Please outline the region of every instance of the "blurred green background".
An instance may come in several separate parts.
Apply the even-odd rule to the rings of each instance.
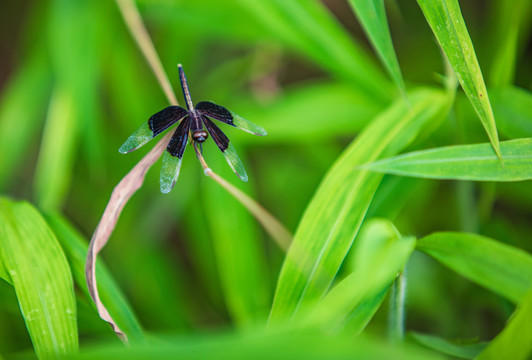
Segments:
[[[176,64],[183,63],[193,101],[211,100],[266,128],[267,137],[255,137],[229,127],[222,127],[235,146],[247,170],[250,182],[243,183],[231,172],[212,140],[204,144],[204,157],[214,170],[258,201],[294,233],[324,174],[363,127],[402,95],[375,54],[349,4],[344,0],[305,1],[193,0],[141,0],[136,2],[179,100],[183,104]],[[149,149],[152,143],[128,155],[118,154],[118,148],[145,120],[169,104],[127,29],[115,1],[38,0],[40,1],[0,1],[0,192],[3,197],[32,202],[45,216],[61,216],[86,240],[91,237],[115,186]],[[160,160],[148,173],[145,183],[126,206],[102,257],[147,334],[200,334],[229,329],[245,329],[264,323],[270,310],[284,254],[245,209],[223,189],[205,177],[191,147],[185,153],[179,180],[171,193],[163,196],[159,189]],[[532,249],[532,191],[530,181],[514,183],[440,181],[385,175],[366,216],[391,219],[402,234],[422,237],[436,231],[465,231],[482,234],[531,253]],[[489,92],[496,119],[505,114],[522,117],[519,125],[497,122],[501,140],[532,136],[532,73],[531,10],[516,15],[503,0],[461,2],[461,7]],[[450,338],[490,340],[500,332],[514,308],[509,301],[474,284],[418,251],[409,260],[406,329]],[[387,14],[396,53],[408,90],[422,86],[441,87],[445,67],[439,47],[418,5],[412,1],[386,1]],[[467,97],[459,90],[449,114],[436,131],[415,141],[407,150],[489,141]],[[31,352],[31,343],[12,286],[0,280],[0,355]],[[75,285],[80,346],[115,340],[112,331],[99,317],[81,284]],[[366,331],[378,337],[386,337],[387,306],[382,306]],[[514,24],[518,32],[513,61],[504,62],[499,55]],[[503,82],[499,62],[514,64],[508,80]],[[521,9],[532,9],[528,2],[521,1]]]

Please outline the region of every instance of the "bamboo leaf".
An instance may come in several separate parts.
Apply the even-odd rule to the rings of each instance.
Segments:
[[[526,295],[518,306],[504,330],[498,335],[476,359],[480,360],[497,359],[508,358],[506,359],[524,360],[529,359],[532,354],[532,327],[530,326],[532,317],[532,286]]]
[[[419,240],[416,248],[428,254],[466,278],[499,294],[516,303],[521,301],[532,284],[532,256],[524,251],[476,234],[444,232],[432,234]]]
[[[519,34],[521,30],[526,30],[526,26],[523,26],[532,9],[532,3],[527,0],[515,0],[511,2],[502,0],[492,2],[491,6],[492,18],[489,22],[489,28],[487,36],[490,40],[491,49],[498,49],[492,53],[493,59],[489,74],[489,83],[496,87],[503,87],[510,86],[513,82],[515,75],[516,59],[518,51]]]
[[[142,346],[131,347],[104,345],[99,345],[88,348],[72,359],[127,359],[131,360],[155,358],[163,360],[170,359],[185,359],[196,360],[222,358],[229,358],[239,360],[256,359],[260,360],[279,359],[303,359],[314,360],[327,359],[336,360],[359,359],[384,360],[441,360],[445,358],[440,355],[407,344],[395,345],[369,337],[361,339],[354,339],[349,335],[333,336],[313,331],[302,331],[295,333],[280,332],[263,334],[259,331],[218,334],[212,334],[208,336],[187,336],[173,337],[146,344]]]
[[[374,219],[365,224],[360,233],[358,240],[354,245],[354,271],[336,285],[314,309],[310,315],[304,315],[302,322],[323,325],[327,324],[338,325],[346,321],[349,315],[362,304],[364,300],[373,300],[375,296],[379,297],[383,292],[383,288],[387,288],[398,274],[404,267],[415,247],[415,239],[411,237],[402,237],[390,221],[379,219]],[[360,323],[351,325],[362,329],[370,319],[358,314]]]
[[[476,356],[486,347],[487,343],[479,343],[465,344],[453,342],[439,337],[415,332],[408,333],[408,335],[419,343],[431,349],[451,356],[468,359],[472,359]]]
[[[65,199],[71,178],[71,173],[70,169],[73,165],[74,148],[77,144],[77,125],[75,120],[73,100],[71,94],[66,88],[60,87],[56,87],[53,93],[46,122],[37,165],[34,184],[38,203],[41,208],[48,210],[56,210],[61,207]]]
[[[497,156],[501,159],[498,135],[494,117],[478,61],[457,0],[417,0],[423,13],[456,74],[461,85],[478,115],[486,131]]]
[[[440,179],[450,179],[484,181],[520,181],[532,179],[532,138],[526,138],[501,142],[501,151],[505,160],[504,165],[499,161],[493,152],[489,143],[470,145],[451,146],[413,152],[375,162],[362,167],[372,171],[407,176]]]
[[[406,91],[405,86],[395,51],[393,45],[387,20],[385,8],[384,4],[384,0],[349,0],[349,3],[381,60],[392,78],[402,93],[406,95]]]
[[[98,261],[96,271],[100,289],[100,293],[102,300],[107,306],[110,313],[119,325],[128,336],[132,343],[143,341],[143,332],[134,312],[124,295],[115,282],[104,264]],[[53,214],[45,217],[48,224],[56,235],[64,250],[72,271],[74,279],[77,285],[85,295],[89,301],[90,297],[85,279],[85,262],[88,245],[88,241],[66,220],[61,215]],[[94,316],[98,316],[96,310]]]
[[[347,317],[344,325],[346,332],[355,335],[360,334],[366,327],[373,318],[381,306],[388,292],[389,286],[386,286],[382,291],[372,296],[367,297],[358,304],[357,306]]]
[[[78,347],[78,338],[76,318],[76,307],[72,279],[70,269],[63,252],[56,238],[44,220],[35,208],[26,202],[15,203],[5,199],[0,199],[0,257],[12,281],[27,328],[37,355],[41,359],[50,359],[75,353]]]
[[[28,154],[30,148],[36,140],[38,131],[39,131],[49,95],[50,81],[49,71],[41,53],[30,56],[30,61],[22,64],[9,81],[4,88],[0,102],[0,154],[10,154],[0,158],[0,188],[5,187],[6,183],[12,178],[16,168]],[[31,106],[27,105],[31,98]]]
[[[11,279],[7,270],[3,264],[3,263],[0,257],[0,278],[11,284],[13,284],[12,283]]]
[[[410,107],[401,100],[395,103],[368,125],[343,153],[329,170],[303,216],[282,268],[277,287],[270,318],[276,320],[293,316],[302,304],[315,301],[323,295],[329,287],[354,239],[382,176],[355,168],[358,164],[390,154],[396,153],[409,144],[427,123],[434,121],[447,109],[448,98],[441,92],[432,90],[421,90],[412,94]]]

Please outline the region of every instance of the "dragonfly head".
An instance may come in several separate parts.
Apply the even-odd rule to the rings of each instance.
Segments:
[[[194,131],[196,132],[192,133],[192,137],[195,142],[202,143],[208,138],[208,133],[204,130],[200,130],[198,131]]]

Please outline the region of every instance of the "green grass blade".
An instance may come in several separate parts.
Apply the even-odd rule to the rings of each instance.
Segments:
[[[3,263],[0,257],[0,278],[9,283],[12,284],[12,283],[11,279],[7,270],[3,264]]]
[[[31,205],[25,202],[14,203],[6,199],[0,199],[0,257],[11,278],[21,310],[37,356],[41,359],[47,359],[75,353],[78,347],[78,336],[76,318],[76,308],[72,278],[69,266],[64,254],[55,236],[37,210]]]
[[[406,95],[406,91],[404,82],[393,45],[385,11],[384,0],[349,0],[349,3],[376,51],[382,62],[392,78],[402,93]]]
[[[419,343],[429,348],[444,354],[460,358],[471,359],[477,356],[485,348],[487,344],[485,343],[461,344],[452,342],[448,340],[438,337],[420,333],[412,332],[407,335]]]
[[[454,70],[463,89],[478,115],[487,133],[499,160],[501,156],[496,125],[486,88],[473,46],[470,38],[457,0],[417,0],[440,45]]]
[[[115,2],[106,2],[50,0],[46,32],[47,48],[57,87],[63,89],[71,96],[72,110],[70,122],[75,123],[72,135],[76,141],[72,145],[73,149],[80,149],[89,165],[102,167],[102,159],[104,158],[101,132],[104,131],[103,119],[105,115],[101,108],[101,99],[100,68],[106,62],[104,54],[108,51],[108,33],[114,33],[114,29],[109,26],[109,19],[116,19],[109,9],[115,10]],[[64,170],[65,176],[64,185],[67,189],[70,185],[71,169],[66,165]],[[99,14],[101,18],[98,26],[93,26],[94,14]]]
[[[489,32],[487,36],[490,40],[490,47],[498,50],[491,53],[493,58],[489,74],[489,82],[492,86],[499,87],[504,87],[512,84],[515,76],[516,61],[518,49],[519,35],[520,31],[524,30],[523,25],[525,18],[529,16],[532,6],[530,0],[515,0],[510,2],[505,0],[498,0],[492,2],[491,6],[492,10],[492,21],[489,22]]]
[[[224,359],[247,360],[294,359],[317,360],[326,359],[337,360],[360,359],[383,360],[444,360],[441,355],[406,344],[395,346],[386,342],[370,337],[355,339],[350,335],[332,336],[314,331],[302,331],[295,333],[280,332],[276,333],[265,333],[255,329],[255,331],[234,333],[214,334],[199,336],[175,336],[157,341],[143,346],[130,347],[106,345],[98,345],[89,347],[71,359],[126,359],[131,360],[155,358],[159,360],[174,359],[200,360],[207,359]]]
[[[522,250],[476,234],[443,232],[432,234],[419,240],[416,248],[428,254],[458,273],[476,283],[499,294],[516,303],[521,301],[532,284],[532,256]]]
[[[70,224],[61,215],[46,215],[46,220],[51,229],[53,230],[62,246],[73,273],[74,280],[79,288],[85,295],[87,299],[93,306],[94,312],[94,316],[99,319],[99,317],[95,307],[91,300],[86,283],[85,276],[85,262],[88,245],[88,241]],[[129,340],[133,343],[142,341],[143,337],[143,331],[129,303],[115,282],[103,263],[98,262],[96,270],[100,293],[101,298],[113,318],[127,335]],[[108,333],[112,333],[110,327]]]
[[[37,201],[41,208],[48,210],[56,210],[61,207],[65,199],[70,183],[74,155],[77,144],[77,129],[76,118],[74,115],[74,106],[71,94],[67,89],[60,87],[55,87],[51,100],[36,168],[35,179],[34,183]]]
[[[282,268],[270,317],[273,321],[293,316],[300,306],[308,301],[313,302],[320,298],[328,289],[353,241],[381,179],[381,175],[357,169],[357,165],[391,154],[397,153],[411,142],[427,123],[437,120],[438,116],[447,109],[448,99],[442,92],[431,90],[421,90],[410,95],[411,106],[406,105],[402,100],[395,103],[368,125],[343,153],[329,170],[304,214]]]
[[[354,245],[354,271],[344,279],[339,282],[312,311],[311,315],[304,315],[302,321],[320,325],[330,324],[337,325],[344,322],[347,318],[364,300],[368,300],[382,293],[382,289],[390,285],[398,274],[404,267],[415,247],[415,239],[411,237],[402,237],[392,223],[386,220],[376,219],[370,221],[362,228],[358,241]],[[351,324],[362,328],[367,322],[367,318],[361,317],[361,324]]]
[[[450,146],[413,152],[375,162],[363,167],[372,171],[399,175],[425,178],[469,180],[480,181],[520,181],[532,179],[532,138],[527,138],[500,142],[501,150],[505,160],[504,165],[499,161],[493,152],[489,143],[482,144]]]
[[[38,132],[41,127],[42,117],[45,113],[50,87],[50,80],[49,69],[41,54],[32,56],[30,61],[22,64],[9,81],[4,88],[0,102],[0,154],[10,154],[0,158],[0,188],[4,188],[7,182],[12,178],[20,164],[25,163],[30,148],[36,140]],[[31,106],[27,105],[31,100]]]
[[[523,299],[512,316],[509,322],[502,332],[498,335],[476,359],[480,360],[503,359],[525,360],[530,358],[532,354],[532,329],[531,325],[532,313],[532,286],[527,294]]]
[[[367,297],[359,303],[355,309],[350,313],[346,319],[344,326],[346,332],[351,334],[356,335],[360,334],[366,327],[373,318],[381,306],[385,298],[388,291],[389,286],[386,286],[386,288],[380,292],[372,296]]]

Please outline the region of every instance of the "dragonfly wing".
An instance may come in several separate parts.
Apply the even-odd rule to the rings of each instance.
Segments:
[[[179,125],[171,139],[165,152],[164,152],[160,178],[161,193],[167,193],[171,191],[175,184],[179,175],[182,159],[187,143],[190,125],[190,120],[187,115]]]
[[[133,151],[139,148],[184,117],[188,114],[187,110],[178,106],[170,106],[151,116],[148,121],[141,126],[136,132],[132,134],[120,148],[118,152],[125,154]]]
[[[231,168],[237,175],[242,181],[247,182],[248,180],[247,174],[243,165],[233,145],[229,144],[228,148],[222,153],[224,157]]]
[[[197,103],[195,109],[199,112],[204,115],[235,127],[252,134],[256,135],[263,136],[267,135],[267,132],[261,127],[245,119],[221,106],[211,102],[204,101]]]
[[[211,121],[205,116],[202,116],[203,121],[206,128],[217,145],[222,152],[224,157],[231,168],[237,175],[242,181],[247,182],[248,178],[244,167],[235,149],[225,134]]]

